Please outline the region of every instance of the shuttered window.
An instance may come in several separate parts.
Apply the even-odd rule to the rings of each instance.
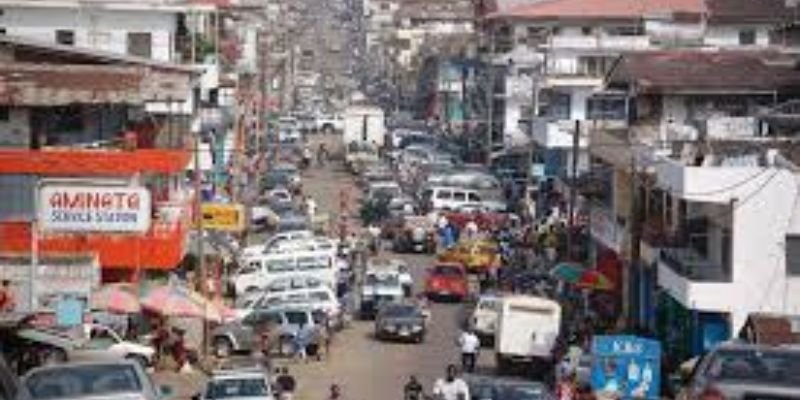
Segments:
[[[800,276],[800,235],[786,235],[786,267],[787,275],[792,276]]]
[[[34,199],[35,177],[31,175],[0,175],[0,207],[0,221],[7,221],[11,220],[20,221],[27,221],[31,220],[34,214]]]

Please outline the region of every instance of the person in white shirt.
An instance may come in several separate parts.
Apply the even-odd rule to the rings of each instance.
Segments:
[[[470,330],[465,330],[458,339],[458,343],[461,351],[462,359],[462,367],[465,372],[469,373],[474,372],[475,365],[480,347],[480,341],[476,334]]]
[[[464,380],[457,376],[457,371],[456,366],[451,364],[447,368],[447,373],[446,378],[437,380],[433,389],[433,395],[435,400],[470,400],[469,388]]]
[[[478,235],[479,229],[478,225],[477,224],[474,220],[470,220],[465,226],[465,230],[467,238],[472,239],[476,239]]]

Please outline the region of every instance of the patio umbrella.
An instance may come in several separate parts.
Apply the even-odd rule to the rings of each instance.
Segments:
[[[607,277],[597,270],[588,269],[581,275],[578,281],[574,283],[577,287],[586,289],[607,291],[608,290],[612,290],[614,287],[613,283]]]
[[[92,293],[90,304],[91,310],[104,311],[120,314],[133,314],[141,312],[141,304],[134,288],[128,284],[109,284],[99,288]]]
[[[170,285],[153,288],[141,301],[142,307],[166,317],[177,317],[204,318],[208,317],[204,308],[204,305],[193,298],[192,292],[186,289]]]
[[[581,278],[584,273],[587,269],[577,264],[573,263],[567,263],[566,262],[557,264],[550,272],[550,275],[560,280],[570,283],[577,283]]]

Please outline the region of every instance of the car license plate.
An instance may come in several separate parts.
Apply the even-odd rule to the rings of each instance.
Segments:
[[[401,328],[399,332],[399,335],[402,336],[407,336],[411,333],[410,332],[408,328]]]

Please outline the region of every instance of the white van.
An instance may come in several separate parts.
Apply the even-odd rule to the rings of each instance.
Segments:
[[[469,325],[476,334],[480,337],[482,342],[491,342],[494,338],[496,331],[498,316],[502,303],[502,296],[493,294],[486,294],[480,296],[476,304],[469,321]]]
[[[481,192],[477,190],[458,187],[440,186],[433,186],[424,190],[422,194],[423,201],[428,210],[437,211],[448,210],[457,210],[466,206],[478,206],[489,211],[502,212],[506,210],[506,206],[503,202],[487,199]]]
[[[497,322],[495,337],[495,345],[496,359],[498,372],[503,372],[512,362],[526,362],[541,366],[552,365],[552,353],[560,333],[561,321],[561,306],[555,301],[540,297],[519,295],[515,296],[503,297]]]
[[[269,254],[248,259],[234,276],[232,280],[236,294],[240,295],[252,291],[262,290],[276,280],[299,275],[309,276],[317,279],[332,287],[336,286],[337,278],[337,266],[335,254],[327,251],[319,252],[294,252],[282,254]]]
[[[314,233],[309,230],[294,230],[290,231],[286,231],[277,233],[273,235],[262,244],[248,246],[243,249],[240,258],[245,259],[266,254],[273,248],[285,241],[289,241],[301,239],[310,239],[314,237]]]
[[[341,312],[341,306],[335,294],[331,288],[327,286],[320,287],[290,290],[278,292],[256,292],[250,295],[243,296],[235,305],[234,310],[239,318],[244,318],[255,310],[266,310],[289,304],[301,304],[310,305],[317,309],[323,310],[330,318],[337,319]]]
[[[277,243],[270,248],[266,250],[266,254],[279,254],[302,251],[305,252],[319,252],[328,251],[335,255],[337,251],[337,245],[334,240],[323,236],[318,236],[311,238],[303,238],[291,240],[287,240]]]

